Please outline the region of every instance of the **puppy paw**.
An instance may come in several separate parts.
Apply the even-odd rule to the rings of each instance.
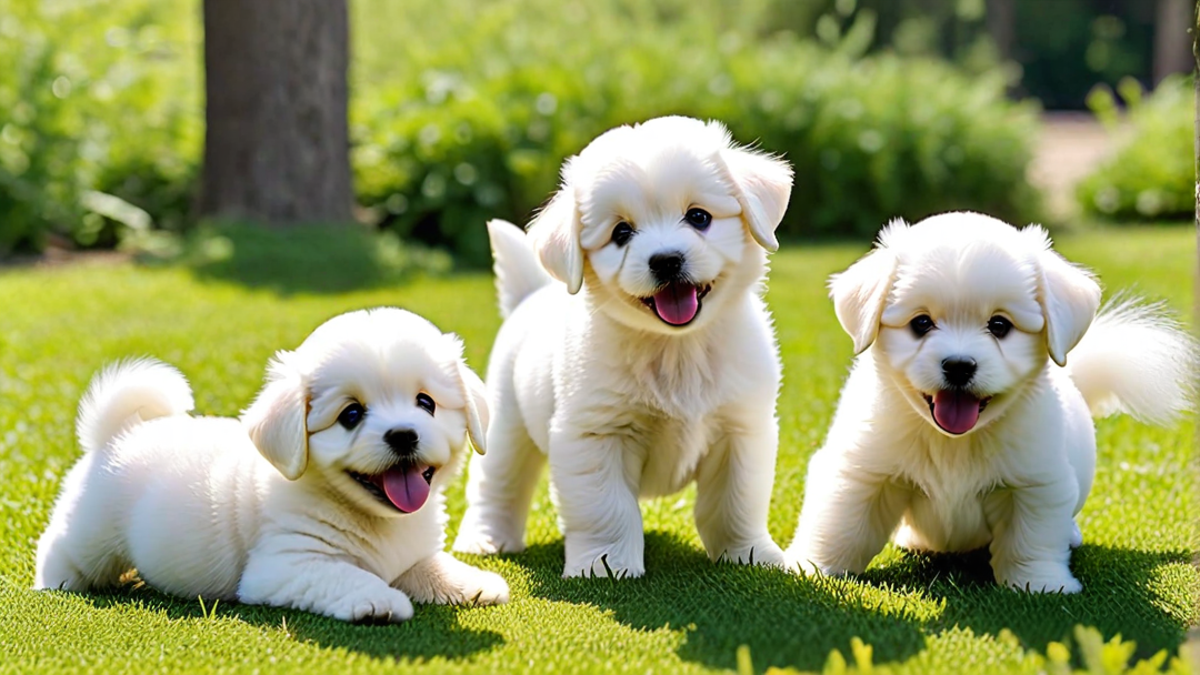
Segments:
[[[788,561],[782,549],[772,541],[767,541],[756,544],[727,549],[718,557],[718,561],[726,561],[741,564],[785,568],[789,567]]]
[[[615,579],[638,578],[644,575],[644,565],[641,561],[623,560],[619,556],[609,553],[604,553],[597,556],[581,556],[574,559],[568,559],[564,567],[563,578],[611,578]]]
[[[1013,565],[1007,568],[999,568],[994,570],[998,583],[1018,590],[1039,593],[1053,593],[1074,594],[1082,591],[1082,585],[1071,573],[1067,565],[1058,563],[1032,563],[1034,564]]]
[[[394,584],[417,602],[441,604],[468,604],[489,605],[506,603],[509,598],[509,589],[504,579],[495,573],[485,571],[463,562],[444,552],[438,552],[417,563],[397,579]]]
[[[811,556],[805,552],[789,549],[784,554],[785,559],[783,566],[789,572],[803,576],[811,576],[825,573],[812,560]]]
[[[339,601],[319,613],[348,622],[359,623],[399,623],[412,618],[414,611],[410,599],[402,592],[392,589],[377,595],[354,594]]]
[[[492,555],[502,553],[518,553],[525,549],[524,541],[515,537],[499,536],[479,530],[461,530],[458,535],[452,547],[452,551],[477,555]]]
[[[494,605],[507,603],[510,597],[508,584],[499,574],[482,570],[475,570],[475,577],[465,584],[462,602],[456,604]]]
[[[803,576],[843,577],[858,573],[862,573],[862,569],[853,569],[843,563],[831,563],[819,559],[817,555],[806,549],[790,548],[784,552],[785,561],[783,567],[789,572]]]

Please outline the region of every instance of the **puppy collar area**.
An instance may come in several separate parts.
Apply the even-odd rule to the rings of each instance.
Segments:
[[[990,397],[981,399],[962,389],[948,389],[938,391],[934,396],[924,395],[934,421],[940,429],[951,434],[960,435],[972,430],[977,423],[980,415],[990,401]]]
[[[436,469],[430,465],[402,463],[394,466],[379,474],[368,475],[350,471],[349,475],[377,499],[392,506],[402,513],[412,513],[420,509],[427,502],[431,489],[431,483]]]

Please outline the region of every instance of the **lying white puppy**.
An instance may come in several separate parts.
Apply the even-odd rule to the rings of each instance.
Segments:
[[[735,145],[723,125],[670,116],[607,131],[565,164],[561,189],[530,226],[528,237],[503,220],[489,223],[502,314],[508,318],[496,338],[487,380],[496,421],[489,431],[490,454],[471,464],[466,511],[454,549],[477,553],[521,551],[533,488],[548,457],[552,490],[565,540],[565,576],[593,575],[639,576],[643,574],[643,527],[637,498],[671,494],[696,481],[695,525],[711,558],[782,565],[782,552],[767,533],[767,519],[777,448],[776,400],[781,370],[770,318],[760,296],[767,251],[778,248],[774,233],[790,198],[791,170],[786,163]]]
[[[267,383],[242,419],[187,416],[194,402],[187,381],[172,367],[153,360],[128,361],[108,368],[93,381],[79,408],[78,435],[85,454],[67,476],[49,526],[38,545],[35,587],[77,591],[112,586],[133,567],[150,586],[177,596],[213,598],[301,609],[345,620],[403,621],[413,615],[412,601],[446,603],[503,603],[509,594],[503,578],[459,562],[443,550],[445,514],[441,491],[467,453],[467,437],[481,453],[488,419],[485,388],[463,361],[461,341],[409,311],[385,308],[339,315],[319,327],[294,352],[280,351],[270,365]]]
[[[898,220],[883,229],[876,249],[830,281],[837,317],[860,353],[845,386],[827,441],[810,462],[799,526],[787,558],[803,570],[834,574],[862,572],[890,537],[898,546],[923,551],[966,551],[989,545],[995,578],[1000,584],[1040,592],[1079,592],[1082,586],[1068,568],[1070,549],[1082,542],[1075,518],[1089,493],[1095,466],[1095,435],[1091,417],[1122,411],[1151,422],[1167,422],[1186,407],[1197,356],[1192,341],[1156,308],[1122,302],[1097,313],[1102,293],[1093,276],[1054,253],[1045,231],[1035,225],[1018,230],[996,219],[973,213],[948,213],[910,225]]]

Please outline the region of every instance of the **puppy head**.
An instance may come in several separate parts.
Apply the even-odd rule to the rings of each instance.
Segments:
[[[876,362],[923,418],[947,435],[966,434],[995,420],[1020,393],[1023,383],[1047,366],[1047,356],[1060,366],[1087,330],[1099,306],[1101,290],[1090,273],[1071,264],[1052,251],[1046,232],[1036,225],[1018,230],[1001,221],[975,213],[950,213],[931,217],[912,226],[895,220],[881,231],[877,248],[830,282],[837,317],[861,353],[876,341]]]
[[[792,173],[788,163],[735,145],[721,123],[666,116],[634,126],[623,126],[602,134],[563,166],[561,189],[530,226],[529,236],[545,268],[575,293],[586,284],[601,310],[634,327],[669,334],[704,324],[726,302],[754,285],[765,270],[765,252],[778,248],[774,232],[790,199]]]
[[[242,418],[257,449],[290,481],[310,474],[369,513],[390,517],[415,511],[454,474],[469,442],[483,454],[488,415],[485,385],[463,362],[461,341],[453,334],[444,334],[424,318],[400,309],[382,308],[342,314],[321,325],[294,351],[280,351],[269,366],[266,385]]]

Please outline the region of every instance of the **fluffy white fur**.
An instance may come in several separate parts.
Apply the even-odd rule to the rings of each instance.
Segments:
[[[896,220],[881,231],[877,247],[830,283],[837,316],[859,351],[826,441],[810,462],[802,514],[787,559],[805,572],[860,573],[890,538],[904,548],[929,551],[965,551],[989,545],[995,578],[1000,584],[1037,592],[1079,592],[1082,586],[1069,569],[1070,549],[1082,542],[1075,518],[1088,495],[1095,470],[1095,435],[1091,416],[1124,411],[1147,421],[1168,422],[1187,406],[1196,363],[1196,348],[1191,338],[1157,308],[1123,300],[1097,313],[1102,292],[1092,275],[1053,252],[1045,231],[1035,225],[1018,230],[996,219],[973,213],[950,213],[932,217],[911,226]],[[934,416],[935,405],[951,405],[955,394],[983,406],[976,421]],[[975,370],[965,382],[944,364],[973,358]]]
[[[280,351],[270,365],[266,385],[241,419],[189,416],[193,401],[188,383],[176,369],[154,360],[126,361],[107,368],[93,382],[80,405],[78,432],[84,455],[66,477],[50,523],[38,545],[35,588],[78,591],[112,586],[133,567],[149,585],[180,597],[204,597],[301,609],[345,620],[403,621],[413,615],[412,601],[446,603],[503,603],[509,594],[501,577],[461,563],[443,551],[445,514],[441,491],[469,452],[468,439],[482,453],[488,414],[484,385],[463,362],[461,342],[417,315],[394,308],[347,313],[325,322],[294,351]],[[408,515],[371,492],[347,473],[380,474],[405,462],[433,471],[428,501]],[[402,451],[390,447],[384,436],[391,430],[412,431],[417,439]],[[349,428],[338,420],[352,403],[366,410],[360,422]],[[432,415],[415,401],[422,392],[436,404]]]
[[[489,455],[472,460],[467,491],[469,503],[454,549],[474,553],[522,551],[530,499],[542,468],[548,461],[553,496],[565,540],[564,575],[642,576],[644,539],[638,498],[671,494],[696,481],[695,525],[711,558],[782,565],[783,553],[767,533],[767,518],[777,447],[776,399],[781,370],[770,317],[760,296],[767,251],[777,248],[774,233],[790,198],[791,170],[786,163],[735,145],[722,124],[672,116],[614,129],[600,136],[564,165],[562,188],[531,225],[527,235],[504,221],[489,222],[502,313],[508,318],[496,338],[487,383],[496,420],[488,432]],[[671,325],[647,303],[666,283],[650,269],[652,256],[679,255],[678,283],[700,290],[700,311],[685,325]],[[687,220],[693,209],[704,209],[712,221],[701,228]],[[622,222],[633,230],[625,244],[614,239],[614,229]]]

